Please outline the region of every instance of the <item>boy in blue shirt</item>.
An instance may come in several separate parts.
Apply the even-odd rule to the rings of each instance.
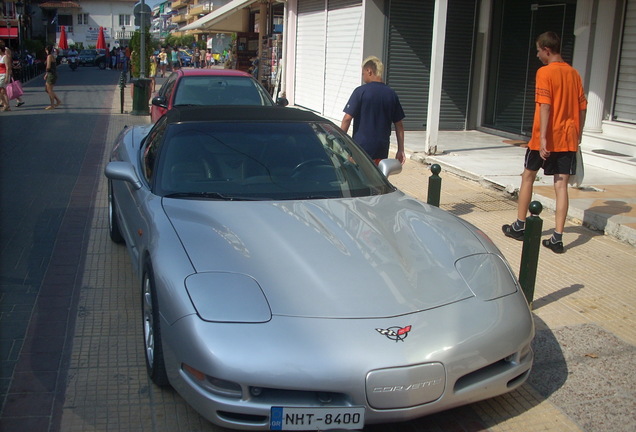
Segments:
[[[363,148],[376,163],[383,159],[387,158],[390,144],[391,124],[395,125],[398,148],[396,157],[403,165],[406,161],[404,150],[404,131],[403,120],[405,115],[397,95],[394,90],[382,82],[383,64],[377,57],[372,56],[365,59],[362,66],[362,75],[364,84],[355,89],[344,109],[345,114],[341,123],[341,129],[347,133],[353,119],[353,140]]]

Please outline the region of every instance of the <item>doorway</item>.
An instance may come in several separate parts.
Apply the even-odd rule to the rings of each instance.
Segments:
[[[562,38],[561,53],[565,61],[571,64],[574,46],[574,37],[573,33],[576,8],[576,0],[555,1],[543,0],[494,0],[493,7],[492,27],[493,39],[491,44],[485,113],[483,126],[517,135],[531,136],[535,105],[534,97],[536,72],[542,65],[536,57],[535,37],[546,31],[554,31]]]

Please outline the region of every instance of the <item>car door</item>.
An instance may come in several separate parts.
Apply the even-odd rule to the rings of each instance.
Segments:
[[[172,108],[172,103],[175,86],[179,76],[177,73],[172,73],[161,87],[155,96],[163,97],[168,108],[161,107],[153,103],[151,106],[151,121],[154,123],[163,115],[167,112],[167,110]]]
[[[139,150],[137,161],[132,161],[143,187],[137,189],[130,183],[124,183],[125,190],[120,195],[120,201],[118,205],[126,209],[125,224],[125,237],[129,252],[134,263],[140,264],[150,235],[151,216],[148,211],[149,203],[161,199],[152,193],[151,186],[154,180],[156,159],[163,141],[166,129],[166,118],[160,120],[158,124],[153,127]]]

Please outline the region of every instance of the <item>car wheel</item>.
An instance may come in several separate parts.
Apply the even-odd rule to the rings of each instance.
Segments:
[[[112,185],[112,181],[108,181],[108,214],[109,234],[112,241],[119,244],[124,243],[124,239],[121,233],[119,225],[118,217],[116,211],[116,205],[113,193]]]
[[[106,68],[106,63],[104,61],[100,61],[98,64],[99,69],[101,70],[105,70]]]
[[[160,322],[158,303],[154,281],[154,276],[151,263],[147,262],[144,268],[144,272],[142,280],[142,311],[143,327],[144,347],[147,372],[153,383],[159,386],[165,386],[169,384],[164,361],[161,337]]]

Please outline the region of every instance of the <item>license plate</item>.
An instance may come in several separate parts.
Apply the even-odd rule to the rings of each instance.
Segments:
[[[364,428],[364,419],[365,407],[337,407],[311,408],[271,407],[270,430],[315,430],[348,429],[352,430]]]

